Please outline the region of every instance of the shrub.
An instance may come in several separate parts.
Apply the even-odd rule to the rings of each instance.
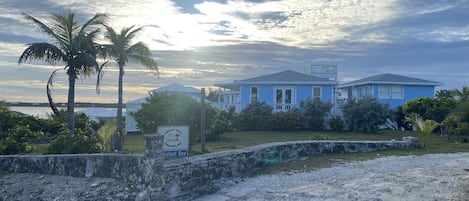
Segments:
[[[324,119],[325,115],[329,112],[332,107],[332,103],[327,103],[323,102],[319,99],[313,99],[309,98],[305,101],[300,102],[300,108],[305,118],[307,124],[307,128],[311,130],[323,130],[325,124]]]
[[[238,126],[240,130],[247,131],[264,131],[271,130],[270,125],[271,127],[272,111],[273,109],[269,104],[256,102],[250,104],[239,113]]]
[[[47,149],[47,153],[54,154],[66,154],[89,153],[98,153],[102,151],[103,147],[100,141],[98,134],[92,131],[88,130],[88,131],[81,129],[75,129],[75,133],[73,135],[69,134],[67,130],[63,130],[57,137],[57,138],[52,141]]]
[[[35,132],[31,131],[28,125],[17,125],[12,128],[7,130],[2,137],[2,140],[0,140],[0,154],[7,154],[28,153],[32,151],[32,147],[28,144],[30,139],[37,139],[43,136],[43,132]]]
[[[75,116],[75,121],[76,125],[75,132],[72,136],[69,132],[64,126],[55,139],[51,141],[47,149],[47,153],[62,154],[92,153],[97,153],[103,151],[103,145],[96,130],[99,126],[97,123],[91,120],[83,113],[76,113]],[[61,113],[66,114],[66,111]],[[62,118],[56,118],[60,120]]]
[[[231,132],[235,131],[235,127],[237,115],[235,112],[235,107],[231,107],[226,111],[222,111],[224,110],[218,112],[215,117],[214,122],[207,133],[206,140],[209,141],[214,141],[219,139],[221,134],[222,134],[226,132]]]
[[[369,132],[367,133],[375,132],[378,128],[378,126],[384,124],[386,121],[386,119],[391,117],[391,111],[388,104],[382,104],[372,97],[368,96],[361,99],[357,101],[355,99],[351,99],[347,101],[343,108],[344,119],[349,129],[356,132]]]
[[[341,117],[336,115],[337,116],[335,116],[330,119],[329,118],[328,124],[331,130],[333,131],[340,132],[344,130],[344,123]]]
[[[294,131],[303,130],[304,128],[305,117],[297,110],[290,110],[292,111],[274,113],[272,117],[272,124],[271,126],[272,130],[279,131]]]

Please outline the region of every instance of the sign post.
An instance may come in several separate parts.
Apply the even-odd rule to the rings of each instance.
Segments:
[[[164,136],[164,141],[163,150],[165,158],[182,157],[188,157],[189,141],[189,126],[160,126],[156,129],[158,133]]]

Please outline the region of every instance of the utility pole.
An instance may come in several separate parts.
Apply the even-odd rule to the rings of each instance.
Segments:
[[[205,133],[205,88],[201,88],[201,122],[200,126],[201,130],[201,140],[200,138],[201,144],[201,152],[203,153],[207,152],[206,148],[205,147],[206,138]]]

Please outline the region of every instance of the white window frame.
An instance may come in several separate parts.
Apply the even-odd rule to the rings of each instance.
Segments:
[[[391,97],[391,86],[393,85],[379,85],[378,88],[378,98],[383,99],[390,99]],[[387,95],[383,96],[384,91],[382,91],[386,88]]]
[[[394,99],[403,99],[404,97],[404,86],[402,85],[392,85],[391,88],[391,98]],[[399,91],[395,90],[395,88],[399,88],[401,90]],[[395,97],[396,92],[398,92],[400,93],[396,96]]]
[[[320,98],[318,99],[322,100],[322,87],[320,86],[312,86],[312,93],[311,98],[313,99]],[[319,97],[315,97],[315,93],[314,95],[315,89],[319,89]]]
[[[273,94],[273,102],[274,104],[276,109],[279,109],[279,105],[282,106],[281,108],[283,108],[284,105],[289,105],[291,106],[296,104],[296,91],[294,87],[274,87]],[[291,91],[290,103],[286,103],[286,91],[289,90]],[[279,104],[277,101],[277,90],[281,90],[281,101]]]
[[[251,86],[250,89],[250,103],[259,102],[259,87],[257,86]],[[256,101],[253,100],[254,96],[253,98],[253,88],[256,88],[256,96],[255,94]]]

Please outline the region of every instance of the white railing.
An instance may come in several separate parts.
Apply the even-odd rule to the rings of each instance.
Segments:
[[[274,108],[274,112],[284,112],[288,111],[292,109],[297,105],[295,104],[275,104]]]

